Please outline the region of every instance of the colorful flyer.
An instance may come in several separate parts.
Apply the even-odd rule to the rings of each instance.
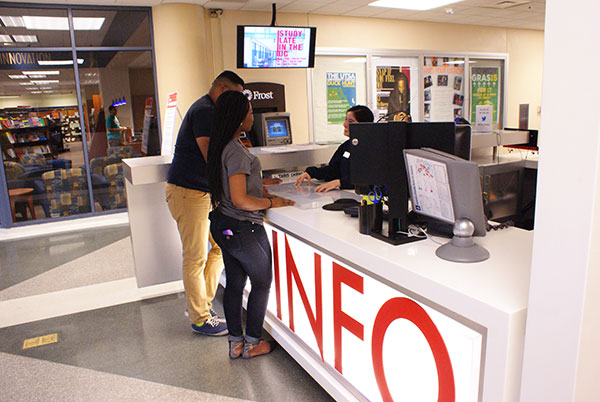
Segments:
[[[424,121],[428,122],[443,121],[454,121],[458,117],[463,117],[464,93],[463,79],[464,73],[464,59],[443,57],[425,57],[424,61],[425,65],[423,70],[424,74]]]
[[[471,120],[474,120],[476,115],[476,105],[491,105],[493,110],[493,121],[496,125],[498,121],[499,85],[500,87],[499,76],[499,67],[471,67]]]
[[[376,66],[376,82],[377,110],[378,118],[384,118],[387,120],[404,120],[410,118],[411,113],[410,108],[410,67],[404,66]]]
[[[352,72],[327,72],[327,120],[328,124],[342,124],[345,119],[347,109],[352,106],[356,105],[356,73]]]

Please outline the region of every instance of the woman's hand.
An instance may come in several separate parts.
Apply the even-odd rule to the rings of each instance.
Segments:
[[[295,185],[297,186],[301,185],[304,180],[308,181],[307,182],[307,185],[310,185],[311,177],[307,172],[303,172],[296,180]]]
[[[283,181],[279,178],[263,178],[262,181],[263,185],[270,185],[279,184]]]
[[[337,189],[340,187],[340,180],[336,179],[323,184],[322,184],[318,186],[313,190],[316,192],[326,192]]]
[[[271,196],[269,197],[272,203],[272,208],[295,205],[295,201],[280,197],[276,196]]]

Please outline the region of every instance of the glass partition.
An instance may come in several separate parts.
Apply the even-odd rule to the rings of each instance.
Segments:
[[[464,58],[448,57],[424,57],[423,80],[423,96],[424,100],[423,105],[423,120],[427,122],[434,122],[455,121],[456,118],[465,116],[464,110],[465,104],[465,79]]]
[[[420,118],[419,114],[416,107],[419,103],[418,78],[418,57],[381,57],[373,56],[371,66],[371,77],[372,87],[375,91],[372,107],[377,120],[390,120],[405,121],[416,120]]]
[[[77,47],[137,47],[141,46],[146,47],[151,45],[149,13],[145,11],[127,9],[117,10],[92,10],[88,9],[82,10],[73,9],[73,15],[75,30],[75,43]]]
[[[503,128],[504,114],[504,95],[503,91],[504,81],[504,60],[498,59],[470,58],[469,63],[470,85],[470,122],[475,123],[476,105],[491,105],[493,113],[493,129],[499,129]]]
[[[32,220],[77,215],[91,212],[86,165],[84,156],[72,56],[72,52],[21,52],[25,59],[39,61],[25,67],[18,64],[0,66],[0,141],[13,221]],[[55,62],[69,60],[71,64],[43,64],[42,61]],[[1,60],[5,52],[0,52]]]
[[[86,60],[79,69],[79,76],[85,127],[88,134],[88,155],[96,210],[102,211],[126,208],[126,198],[122,170],[122,159],[143,156],[147,153],[147,147],[143,148],[144,117],[146,103],[149,99],[152,106],[151,114],[156,115],[156,101],[151,51],[96,51],[94,52],[77,52],[77,57]],[[116,123],[123,131],[109,129]],[[111,118],[110,105],[114,107]]]
[[[316,56],[313,73],[313,110],[314,142],[321,143],[341,143],[347,138],[343,136],[343,123],[345,119],[346,111],[349,107],[359,104],[367,105],[366,57],[342,56]]]

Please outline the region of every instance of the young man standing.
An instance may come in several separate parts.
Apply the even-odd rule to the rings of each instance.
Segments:
[[[122,146],[122,132],[127,128],[121,127],[117,115],[117,108],[112,105],[108,107],[109,115],[106,120],[107,137],[108,139],[109,147],[118,146]]]
[[[243,91],[244,81],[236,74],[230,71],[224,71],[214,80],[208,93],[191,105],[184,118],[177,137],[173,160],[167,176],[166,196],[169,209],[178,226],[183,248],[183,279],[187,302],[187,307],[192,330],[197,333],[214,336],[226,335],[228,332],[226,323],[219,319],[211,307],[218,286],[218,282],[223,266],[221,250],[209,234],[210,223],[208,217],[211,207],[210,195],[206,174],[206,164],[210,132],[216,101],[221,94],[228,90]],[[211,245],[210,253],[207,250],[209,240]]]

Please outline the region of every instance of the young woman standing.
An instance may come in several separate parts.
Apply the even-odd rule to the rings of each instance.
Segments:
[[[270,353],[275,345],[262,339],[262,330],[272,278],[272,259],[271,248],[264,228],[262,224],[266,209],[295,204],[291,200],[269,195],[263,198],[263,190],[260,161],[243,146],[239,138],[241,133],[251,129],[253,122],[251,105],[244,95],[235,91],[227,91],[220,96],[216,105],[208,153],[208,179],[212,197],[213,211],[210,215],[211,225],[211,234],[222,250],[227,282],[223,300],[225,315],[229,332],[229,358],[249,358]],[[249,277],[252,287],[248,300],[245,335],[242,326],[242,300],[244,287]]]

